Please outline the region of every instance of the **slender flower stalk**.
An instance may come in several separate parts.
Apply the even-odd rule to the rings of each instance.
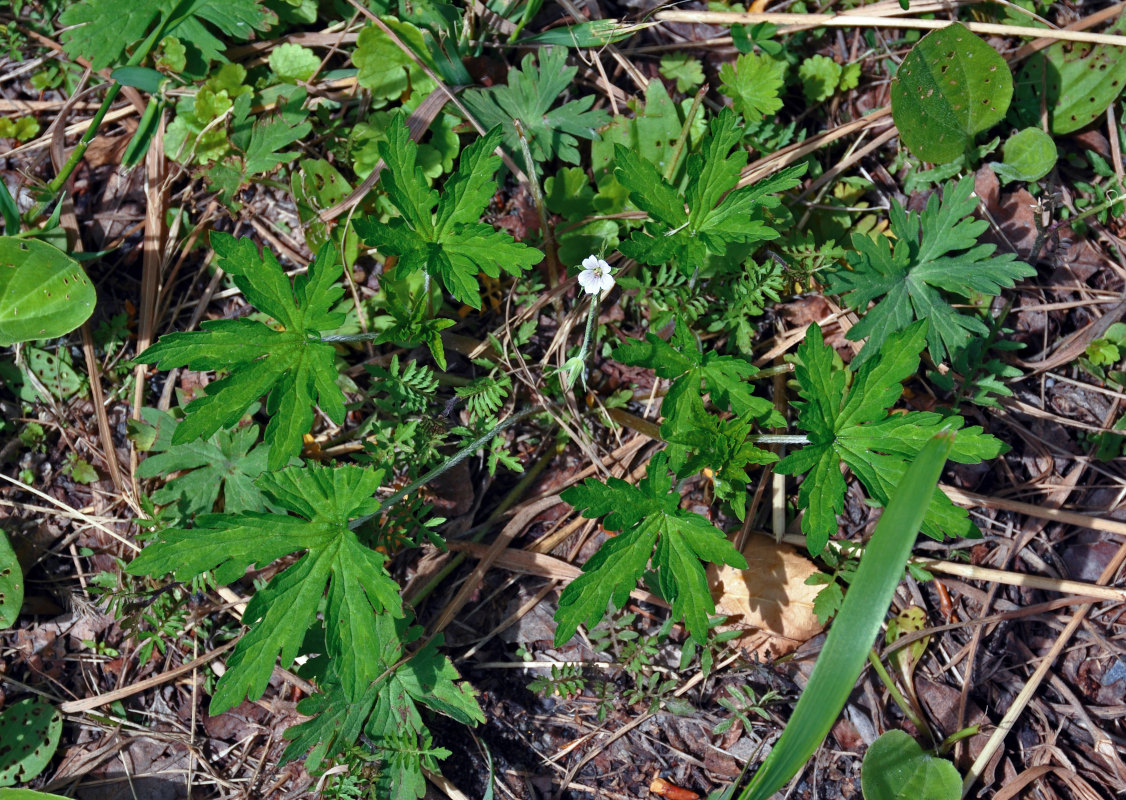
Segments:
[[[565,362],[559,371],[561,381],[569,391],[580,377],[585,389],[585,365],[591,349],[594,327],[603,294],[609,291],[615,284],[610,265],[602,259],[592,255],[584,259],[582,263],[583,270],[578,274],[578,281],[586,293],[592,295],[582,345],[578,354]]]

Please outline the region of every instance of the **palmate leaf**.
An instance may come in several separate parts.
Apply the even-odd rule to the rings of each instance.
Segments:
[[[282,759],[284,763],[312,750],[305,765],[315,775],[326,758],[337,755],[356,743],[362,733],[387,767],[380,774],[380,797],[410,799],[422,796],[425,782],[421,768],[436,769],[435,759],[445,757],[449,752],[427,746],[429,737],[418,708],[426,707],[469,726],[485,720],[471,687],[459,681],[459,676],[449,659],[438,651],[442,636],[433,637],[407,658],[406,646],[417,640],[423,629],[409,625],[410,619],[377,615],[378,648],[366,654],[371,685],[357,698],[347,696],[330,661],[323,674],[315,675],[322,692],[299,702],[298,711],[315,718],[287,730],[284,737],[291,740]]]
[[[701,642],[707,631],[707,618],[715,611],[701,560],[746,569],[746,561],[717,528],[700,515],[679,508],[680,496],[672,487],[667,454],[659,453],[650,460],[646,477],[635,487],[613,476],[605,484],[591,478],[564,491],[561,497],[588,518],[604,517],[604,528],[622,532],[605,542],[583,567],[584,574],[568,585],[560,597],[555,642],[558,647],[571,638],[580,624],[595,625],[603,617],[608,601],[621,608],[649,562],[656,571],[662,595],[672,604],[672,617],[683,620],[690,635]]]
[[[386,141],[379,143],[380,154],[388,166],[381,179],[391,202],[402,215],[385,223],[370,217],[357,219],[353,225],[365,242],[399,259],[395,269],[406,273],[419,270],[436,277],[459,300],[476,308],[481,304],[477,283],[478,271],[496,279],[502,269],[517,276],[544,258],[542,253],[515,240],[509,235],[479,221],[496,188],[494,176],[501,159],[492,153],[501,140],[501,129],[496,128],[463,150],[456,171],[447,182],[441,195],[429,186],[417,162],[419,148],[410,138],[406,125],[401,120],[391,124]]]
[[[734,64],[726,63],[721,66],[719,76],[721,83],[720,92],[732,98],[735,109],[749,122],[754,122],[779,110],[783,106],[779,95],[784,83],[786,62],[754,53],[746,53],[738,57]]]
[[[779,233],[767,224],[763,211],[780,205],[779,193],[795,187],[806,168],[804,164],[788,168],[754,185],[736,189],[741,170],[747,163],[748,153],[738,146],[743,132],[736,115],[727,108],[712,119],[700,151],[690,156],[686,164],[687,189],[682,196],[663,176],[656,166],[624,147],[615,145],[616,178],[629,192],[631,201],[652,218],[619,247],[622,253],[645,264],[656,266],[672,263],[684,274],[691,275],[709,255],[725,255],[729,244],[768,241],[778,237]]]
[[[538,50],[539,68],[534,65],[535,56],[530,53],[523,58],[520,68],[509,71],[507,86],[467,90],[462,96],[464,103],[486,129],[499,125],[504,130],[504,145],[512,152],[519,152],[521,144],[513,121],[518,120],[522,126],[534,159],[545,162],[556,156],[562,161],[573,164],[580,164],[576,138],[598,139],[597,129],[609,122],[609,115],[603,110],[591,108],[595,99],[592,94],[551,109],[556,101],[572,84],[577,68],[566,66],[566,47]]]
[[[833,349],[824,343],[820,327],[812,325],[793,359],[798,390],[803,400],[796,403],[799,427],[807,432],[811,444],[786,456],[774,469],[781,474],[806,474],[799,491],[799,507],[805,510],[801,524],[811,553],[818,555],[837,528],[836,516],[842,512],[846,484],[839,467],[842,462],[850,468],[874,501],[886,506],[893,489],[905,473],[909,463],[943,426],[958,431],[950,460],[970,464],[996,457],[1004,445],[979,427],[961,428],[964,420],[925,411],[891,415],[888,411],[902,393],[901,382],[915,373],[926,338],[926,323],[919,322],[887,337],[876,356],[857,367],[855,363],[846,369]],[[933,538],[976,535],[977,530],[963,509],[954,505],[939,489],[934,490],[921,530]]]
[[[175,504],[180,515],[185,518],[211,511],[222,493],[225,513],[235,514],[247,511],[264,511],[271,507],[262,491],[253,482],[267,469],[268,445],[258,443],[259,426],[240,427],[230,431],[218,431],[208,439],[173,445],[172,436],[179,423],[169,413],[148,407],[140,409],[144,421],[153,428],[155,439],[148,449],[151,454],[138,466],[137,477],[151,478],[180,473],[152,494],[152,501],[161,505]]]
[[[943,293],[969,299],[977,295],[992,297],[1013,286],[1016,280],[1036,274],[1034,269],[1011,254],[994,255],[996,245],[976,242],[989,223],[970,217],[977,206],[972,177],[945,184],[941,204],[936,193],[931,195],[922,214],[908,213],[896,202],[891,203],[890,226],[895,238],[894,250],[887,237],[852,234],[853,251],[847,254],[848,269],[839,269],[829,277],[828,291],[841,296],[848,306],[862,313],[861,321],[847,332],[849,340],[869,339],[858,356],[859,364],[872,357],[891,333],[903,330],[914,320],[928,320],[927,347],[936,362],[963,349],[974,335],[985,337],[989,332],[987,325],[975,316],[954,310]]]
[[[292,663],[308,628],[317,623],[317,611],[328,585],[328,598],[324,614],[327,647],[349,699],[361,696],[371,678],[367,657],[382,646],[376,620],[380,614],[402,615],[397,583],[384,570],[385,556],[362,545],[348,525],[349,520],[375,513],[380,503],[373,498],[383,474],[351,465],[334,469],[312,464],[303,468],[292,467],[260,476],[255,483],[277,504],[294,514],[245,513],[200,516],[193,529],[173,528],[161,532],[159,541],[146,548],[128,567],[130,574],[171,575],[184,582],[210,570],[220,586],[241,578],[251,564],[261,568],[284,556],[304,551],[299,560],[274,577],[249,603],[242,621],[251,628],[234,649],[213,696],[209,712],[216,715],[242,702],[243,698],[257,699],[264,691],[277,660],[286,668]]]
[[[680,418],[689,419],[692,414],[691,404],[705,392],[709,393],[715,404],[740,416],[750,417],[761,424],[771,426],[784,424],[770,400],[755,396],[747,381],[758,372],[753,365],[737,357],[721,355],[713,351],[703,352],[697,338],[681,319],[677,318],[671,342],[667,342],[654,334],[647,332],[645,340],[626,340],[613,351],[613,357],[624,364],[654,369],[658,377],[673,381],[662,402],[661,413],[668,419]]]
[[[661,436],[669,443],[670,465],[677,474],[683,476],[709,469],[716,498],[730,502],[738,518],[743,521],[746,510],[744,499],[748,477],[745,470],[748,465],[763,465],[779,460],[776,454],[756,446],[750,439],[753,424],[745,416],[725,419],[704,409],[702,401],[696,399],[692,405],[690,415],[666,420],[660,429]]]
[[[210,241],[218,256],[218,265],[230,273],[248,301],[281,323],[281,331],[248,319],[204,321],[200,332],[169,333],[141,354],[135,361],[165,369],[186,366],[194,370],[231,370],[229,375],[205,387],[206,394],[185,406],[186,417],[173,436],[173,445],[209,437],[222,427],[232,427],[261,396],[268,393],[267,410],[271,416],[263,437],[270,446],[268,468],[278,470],[300,451],[303,436],[311,428],[317,403],[329,419],[338,424],[344,420],[343,394],[336,384],[335,352],[331,344],[320,341],[320,334],[339,327],[346,315],[330,310],[345,291],[336,282],[342,273],[331,244],[324,245],[306,272],[290,282],[271,252],[260,255],[249,238],[236,239],[228,234],[213,233]]]
[[[225,60],[223,53],[229,45],[215,36],[211,29],[216,29],[227,37],[239,41],[247,40],[255,31],[265,31],[277,22],[277,15],[257,0],[131,0],[125,3],[114,0],[82,0],[67,7],[60,16],[60,23],[65,26],[76,26],[62,33],[63,47],[70,56],[88,58],[96,71],[119,62],[129,45],[145,37],[157,22],[168,27],[162,31],[162,36],[172,36],[195,49],[204,61]]]

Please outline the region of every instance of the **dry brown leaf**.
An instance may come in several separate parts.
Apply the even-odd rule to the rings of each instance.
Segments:
[[[824,630],[813,611],[813,600],[822,587],[805,585],[805,579],[819,571],[815,564],[790,545],[776,543],[766,536],[752,536],[742,551],[749,565],[745,571],[724,566],[709,569],[709,582],[718,613],[731,617],[729,628],[744,629],[748,632],[736,641],[737,645],[753,651],[765,658],[772,658],[791,652],[799,645]]]

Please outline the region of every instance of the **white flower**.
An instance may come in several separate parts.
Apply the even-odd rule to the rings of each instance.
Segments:
[[[615,281],[611,274],[612,269],[606,261],[592,255],[584,259],[582,263],[583,270],[578,274],[578,282],[588,294],[597,294],[601,292],[608,291],[614,286]]]

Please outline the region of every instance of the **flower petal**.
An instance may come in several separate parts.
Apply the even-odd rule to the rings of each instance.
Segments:
[[[593,271],[588,269],[579,273],[578,277],[578,281],[585,291],[590,294],[596,294],[599,290],[599,280],[595,275]]]

